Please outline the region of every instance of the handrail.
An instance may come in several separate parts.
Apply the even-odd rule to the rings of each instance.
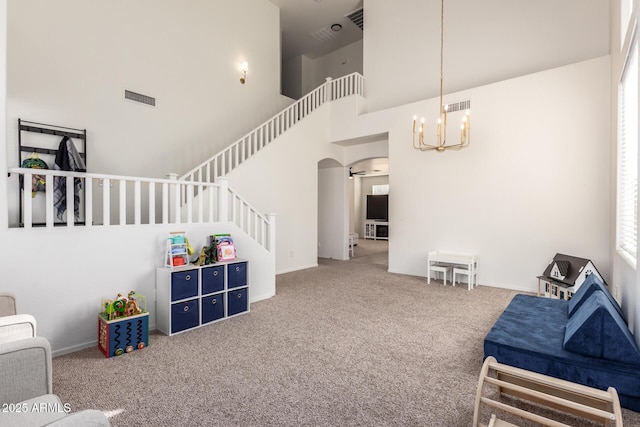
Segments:
[[[220,151],[179,178],[183,181],[214,182],[220,177],[225,175],[254,155],[271,142],[325,103],[352,95],[364,96],[364,77],[358,73],[354,73],[335,79],[327,78],[327,81],[279,113],[275,115],[242,137],[234,143]]]

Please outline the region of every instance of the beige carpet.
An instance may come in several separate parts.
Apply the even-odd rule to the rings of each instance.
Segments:
[[[149,348],[106,360],[96,347],[54,359],[54,391],[75,410],[94,407],[110,415],[114,426],[423,426],[470,426],[477,381],[483,355],[482,344],[485,334],[514,295],[512,291],[480,286],[470,292],[463,286],[453,287],[437,282],[427,285],[426,279],[386,273],[386,243],[375,246],[360,244],[356,250],[356,257],[349,261],[319,260],[319,267],[278,276],[276,297],[251,305],[251,313],[171,337],[152,332]],[[640,425],[639,414],[625,410],[625,426]]]

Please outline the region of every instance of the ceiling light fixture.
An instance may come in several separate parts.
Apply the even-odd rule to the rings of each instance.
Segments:
[[[412,142],[414,148],[422,151],[435,150],[441,152],[451,148],[458,149],[468,146],[470,142],[470,102],[468,101],[459,103],[452,111],[458,111],[463,106],[467,107],[466,112],[462,120],[460,135],[460,142],[455,144],[447,145],[446,140],[447,115],[450,110],[449,105],[443,105],[443,52],[444,30],[444,0],[441,0],[441,27],[440,50],[440,87],[439,110],[439,115],[437,123],[437,142],[435,146],[424,142],[424,116],[421,120],[418,132],[418,140],[416,144],[416,122],[417,116],[413,115],[413,135]]]
[[[333,23],[335,24],[332,24],[330,28],[331,28],[332,31],[337,32],[341,31],[343,27],[342,26],[342,25],[338,23]]]

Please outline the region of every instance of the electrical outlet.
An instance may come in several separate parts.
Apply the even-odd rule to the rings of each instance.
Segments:
[[[294,251],[290,251],[290,255],[289,253],[290,258],[294,258]]]

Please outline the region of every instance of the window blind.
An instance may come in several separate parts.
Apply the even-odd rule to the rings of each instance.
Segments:
[[[638,47],[637,42],[634,42],[626,63],[619,86],[618,133],[618,153],[617,218],[616,225],[617,231],[617,248],[632,258],[635,264],[637,257],[638,189]]]

